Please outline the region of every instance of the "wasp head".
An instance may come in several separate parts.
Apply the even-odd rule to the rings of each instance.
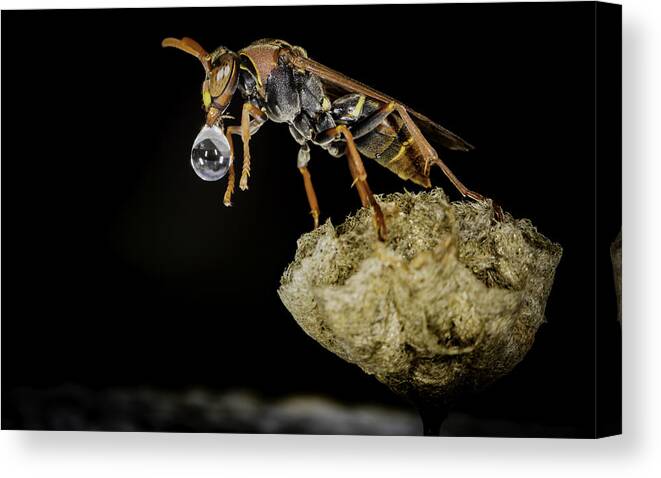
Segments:
[[[239,58],[237,54],[224,47],[219,47],[210,54],[194,40],[186,37],[182,39],[167,38],[162,41],[162,47],[174,47],[193,55],[201,62],[205,72],[205,78],[202,85],[202,96],[204,109],[207,113],[207,124],[211,125],[219,122],[223,114],[229,105],[238,85],[239,73]]]
[[[166,38],[162,43],[162,47],[174,47],[184,51],[198,58],[205,70],[205,78],[202,85],[202,96],[204,108],[207,114],[206,121],[194,142],[191,152],[191,163],[194,170],[199,177],[206,181],[216,181],[225,176],[229,170],[232,158],[229,143],[222,129],[222,122],[223,114],[229,105],[238,85],[239,69],[238,55],[222,46],[210,54],[195,41],[189,38],[178,39],[172,38]]]
[[[233,52],[221,46],[210,55],[210,68],[206,73],[206,77],[203,83],[202,88],[203,103],[207,113],[212,107],[218,109],[221,114],[225,112],[230,103],[238,85],[239,73],[239,57]]]

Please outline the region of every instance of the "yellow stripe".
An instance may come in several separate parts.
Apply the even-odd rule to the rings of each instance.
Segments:
[[[389,164],[392,162],[397,160],[406,150],[407,149],[406,146],[401,146],[399,151],[398,152],[388,163]]]
[[[263,86],[260,76],[259,70],[257,68],[255,64],[252,60],[248,55],[242,53],[241,56],[247,58],[253,66],[254,72],[242,65],[239,67],[249,72],[250,73],[254,73],[256,76],[256,80],[258,84],[258,85],[261,89]]]
[[[212,102],[212,98],[209,90],[208,81],[205,81],[203,85],[203,103],[205,108],[208,109],[210,106]]]
[[[361,95],[351,115],[352,117],[357,118],[361,115],[366,99],[365,95]]]

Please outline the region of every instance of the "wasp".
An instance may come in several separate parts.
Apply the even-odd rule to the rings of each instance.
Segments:
[[[258,40],[237,53],[221,46],[209,54],[198,42],[186,37],[181,39],[167,38],[162,41],[162,47],[174,47],[195,56],[205,69],[205,78],[202,84],[202,100],[206,115],[206,121],[194,142],[191,152],[191,163],[198,176],[203,180],[214,181],[229,175],[223,203],[230,207],[235,185],[234,152],[233,136],[240,136],[243,146],[243,159],[239,184],[241,190],[247,190],[251,164],[249,144],[251,138],[268,120],[278,123],[286,123],[293,138],[300,146],[297,159],[297,167],[301,173],[315,228],[319,225],[320,210],[308,166],[310,158],[310,144],[321,147],[334,157],[347,156],[349,170],[363,207],[372,209],[378,237],[385,241],[387,230],[383,213],[369,186],[362,156],[372,159],[404,179],[425,187],[430,187],[430,167],[437,165],[463,196],[486,202],[485,196],[466,188],[439,157],[427,138],[450,150],[469,151],[473,147],[455,134],[393,98],[311,59],[303,48],[275,39]],[[243,101],[240,124],[225,127],[223,120],[230,117],[224,114],[238,89]]]

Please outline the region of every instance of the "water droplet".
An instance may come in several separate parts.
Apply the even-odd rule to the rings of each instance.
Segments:
[[[228,141],[220,128],[216,126],[209,127],[205,125],[196,138],[191,153],[191,163],[194,170],[199,177],[206,181],[216,181],[224,177],[229,170],[230,162],[230,150]]]

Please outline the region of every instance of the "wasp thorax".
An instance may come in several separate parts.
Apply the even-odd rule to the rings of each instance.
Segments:
[[[191,163],[194,170],[199,177],[206,181],[214,181],[219,180],[225,176],[229,170],[231,162],[229,143],[222,131],[218,126],[209,126],[205,125],[196,138],[191,153]]]

